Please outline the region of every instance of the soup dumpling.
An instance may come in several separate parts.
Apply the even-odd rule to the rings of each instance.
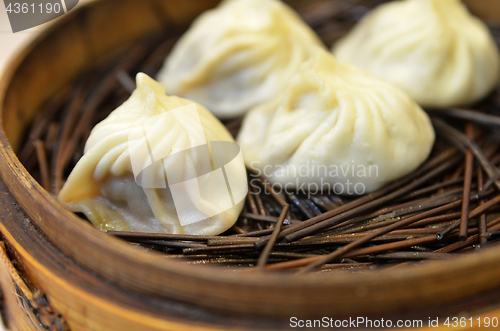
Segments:
[[[403,90],[379,78],[350,65],[338,62],[331,54],[317,47],[313,57],[304,63],[280,96],[274,100],[253,108],[246,116],[237,140],[241,147],[248,168],[286,189],[296,189],[301,192],[326,190],[341,194],[361,194],[373,191],[392,181],[412,172],[427,158],[433,145],[435,135],[428,116]]]
[[[225,0],[216,8],[206,12],[196,19],[189,30],[179,40],[165,62],[157,77],[159,81],[164,82],[168,94],[177,95],[196,101],[204,105],[220,119],[234,118],[242,115],[250,108],[273,97],[280,92],[296,71],[299,65],[310,56],[313,45],[323,45],[315,34],[293,10],[279,0]]]
[[[467,105],[476,102],[491,92],[498,82],[500,74],[500,61],[497,47],[486,25],[470,14],[465,6],[458,0],[404,0],[391,2],[382,5],[370,12],[349,34],[334,45],[333,52],[339,61],[350,63],[386,79],[404,89],[421,106],[438,108]]]

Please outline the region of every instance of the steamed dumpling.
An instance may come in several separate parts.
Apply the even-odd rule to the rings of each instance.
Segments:
[[[158,75],[158,80],[164,83],[168,94],[179,95],[196,101],[204,105],[218,117],[223,119],[238,117],[252,107],[273,97],[280,92],[302,62],[310,57],[312,45],[322,45],[314,32],[305,24],[295,12],[279,0],[226,0],[216,8],[201,15],[177,43]]]
[[[231,135],[221,123],[204,107],[189,100],[165,94],[163,86],[141,72],[137,77],[137,87],[129,99],[94,127],[86,143],[84,154],[71,173],[59,195],[59,201],[74,211],[84,213],[95,226],[104,230],[216,235],[223,232],[234,224],[242,209],[247,188],[246,172],[241,154]],[[233,200],[229,195],[228,185],[232,189]],[[223,169],[229,182],[225,182]]]
[[[339,61],[350,63],[386,79],[404,89],[421,106],[438,108],[470,104],[483,98],[497,85],[499,76],[499,54],[494,41],[487,27],[478,19],[470,15],[465,6],[458,0],[405,0],[392,2],[380,6],[371,12],[343,39],[334,46],[333,53]]]
[[[264,176],[288,190],[294,188],[301,192],[329,190],[339,194],[360,194],[373,191],[392,181],[413,171],[428,157],[434,142],[434,132],[427,114],[401,89],[383,80],[352,66],[340,63],[328,52],[317,47],[312,58],[303,64],[279,98],[254,108],[245,117],[238,139],[247,167]]]

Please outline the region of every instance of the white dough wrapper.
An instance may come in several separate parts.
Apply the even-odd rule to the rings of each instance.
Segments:
[[[499,53],[493,38],[485,24],[471,15],[460,0],[404,0],[391,2],[379,6],[367,14],[362,20],[349,34],[334,45],[333,52],[339,61],[350,63],[386,79],[404,89],[420,106],[439,108],[468,105],[485,97],[498,83],[500,75],[500,64]]]
[[[338,62],[331,54],[317,47],[313,57],[303,64],[279,98],[256,107],[249,111],[245,118],[237,140],[241,147],[247,167],[266,177],[274,184],[280,184],[278,189],[316,192],[324,190],[329,190],[339,194],[361,194],[373,191],[392,181],[413,171],[428,157],[433,145],[435,134],[427,114],[401,89],[356,67]]]
[[[279,0],[225,0],[217,7],[204,13],[196,19],[190,28],[177,43],[158,74],[157,80],[164,83],[168,94],[177,95],[196,101],[205,106],[219,118],[226,119],[240,116],[252,107],[273,97],[282,90],[302,62],[310,58],[312,45],[323,45],[311,28],[307,26],[293,10]]]
[[[238,146],[223,124],[204,107],[189,100],[164,94],[164,85],[139,72],[136,79],[137,87],[131,97],[115,110],[105,119],[94,127],[86,143],[84,154],[70,174],[58,197],[60,202],[75,212],[82,212],[97,227],[102,230],[208,235],[220,234],[231,227],[236,221],[242,209],[248,186],[244,163]]]

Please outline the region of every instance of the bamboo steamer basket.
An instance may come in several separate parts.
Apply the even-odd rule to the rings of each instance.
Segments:
[[[82,6],[66,15],[39,36],[12,61],[0,84],[0,173],[3,181],[0,185],[0,230],[3,240],[0,244],[0,280],[4,296],[4,318],[11,330],[159,330],[287,329],[290,317],[305,318],[375,316],[426,316],[449,314],[467,310],[479,316],[500,317],[500,251],[488,249],[444,262],[433,263],[417,268],[397,268],[390,272],[375,272],[352,274],[295,276],[284,274],[233,273],[202,266],[191,266],[167,260],[159,254],[139,251],[122,241],[100,232],[65,209],[35,181],[15,156],[25,131],[45,101],[93,63],[109,56],[121,47],[141,37],[166,29],[185,29],[198,14],[217,4],[215,0],[198,1],[192,0],[101,0]],[[469,1],[473,11],[489,19],[500,18],[500,6],[495,0]]]

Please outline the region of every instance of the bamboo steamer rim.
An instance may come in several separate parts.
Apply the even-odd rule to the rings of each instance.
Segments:
[[[111,0],[94,2],[76,9],[53,24],[13,59],[0,82],[0,174],[6,185],[33,222],[59,250],[78,264],[118,286],[152,296],[178,300],[205,308],[236,314],[251,314],[263,316],[287,318],[294,316],[352,315],[390,313],[411,309],[427,308],[474,296],[500,287],[500,252],[493,249],[486,249],[477,253],[458,257],[450,260],[430,263],[416,268],[397,268],[390,272],[376,271],[356,274],[315,274],[298,277],[290,274],[231,272],[205,266],[192,266],[173,261],[168,261],[159,254],[139,251],[123,241],[106,235],[85,222],[59,204],[28,172],[18,159],[7,137],[12,140],[12,120],[6,120],[9,111],[20,111],[9,103],[20,83],[29,78],[23,70],[37,60],[36,56],[50,40],[65,34],[67,26],[76,20],[102,11]],[[147,8],[155,0],[138,2]],[[163,1],[170,6],[176,6],[175,1]],[[5,124],[10,127],[7,134]]]

